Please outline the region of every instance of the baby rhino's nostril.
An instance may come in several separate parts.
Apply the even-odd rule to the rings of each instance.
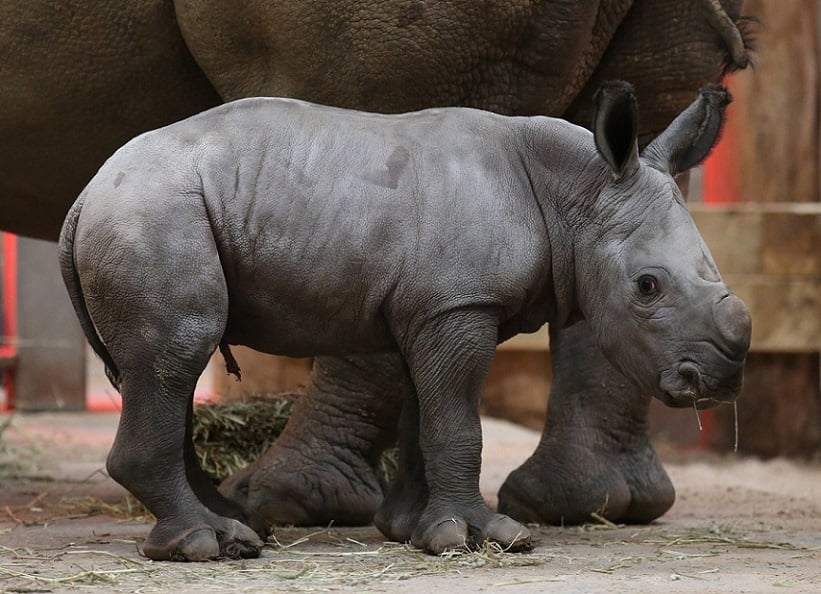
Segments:
[[[697,368],[692,362],[683,362],[678,368],[678,372],[681,377],[683,377],[697,395],[700,392],[699,383],[699,373]]]

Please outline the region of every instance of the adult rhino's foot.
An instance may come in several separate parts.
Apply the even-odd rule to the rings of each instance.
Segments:
[[[242,508],[272,524],[323,525],[333,522],[338,525],[368,525],[383,499],[383,489],[377,476],[376,467],[382,451],[395,440],[397,422],[403,399],[414,392],[401,359],[396,355],[374,355],[365,357],[317,358],[312,369],[311,383],[305,395],[298,399],[286,428],[270,448],[252,465],[223,481],[219,491]]]
[[[532,545],[530,532],[520,523],[504,515],[493,513],[482,505],[470,510],[455,510],[451,513],[426,511],[420,518],[411,538],[411,543],[429,553],[438,555],[452,549],[476,549],[486,542],[496,543],[506,551],[515,552],[530,550]]]
[[[593,448],[578,442],[574,433],[548,438],[524,464],[510,474],[499,492],[499,511],[521,521],[554,524],[576,524],[594,520],[593,513],[615,523],[648,523],[664,514],[674,503],[675,493],[672,483],[649,443],[642,447],[624,451]]]
[[[674,503],[675,493],[671,482],[650,443],[647,433],[647,417],[650,397],[641,394],[616,370],[608,363],[594,343],[587,323],[581,322],[565,329],[550,331],[554,373],[545,430],[538,448],[528,460],[508,477],[499,493],[499,511],[521,521],[558,524],[591,521],[591,514],[596,513],[613,522],[632,523],[647,523],[664,514]]]
[[[329,524],[358,526],[369,524],[383,498],[383,492],[374,470],[367,462],[338,458],[323,458],[309,459],[300,452],[281,447],[275,443],[260,460],[228,478],[220,486],[220,493],[270,525],[324,525]]]
[[[255,558],[259,556],[263,543],[254,531],[238,521],[216,516],[196,525],[170,520],[159,520],[143,544],[142,551],[150,559],[160,561],[203,561],[222,558]]]

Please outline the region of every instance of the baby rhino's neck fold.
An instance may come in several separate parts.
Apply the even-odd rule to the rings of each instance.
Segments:
[[[563,327],[582,319],[576,288],[576,251],[574,247],[577,243],[580,225],[608,179],[608,171],[605,164],[597,155],[591,134],[587,130],[564,121],[547,118],[531,118],[532,123],[527,132],[526,150],[522,157],[536,202],[544,222],[546,236],[550,246],[549,274],[544,297],[553,303],[548,322],[557,327]]]

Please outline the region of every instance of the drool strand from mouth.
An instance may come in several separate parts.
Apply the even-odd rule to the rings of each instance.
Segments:
[[[696,416],[698,424],[699,430],[700,432],[703,431],[703,426],[700,417],[696,402],[694,399],[693,404],[693,406]]]
[[[738,415],[737,408],[737,402],[735,401],[733,402],[734,414],[734,428],[735,432],[734,445],[734,453],[738,453],[739,433]]]

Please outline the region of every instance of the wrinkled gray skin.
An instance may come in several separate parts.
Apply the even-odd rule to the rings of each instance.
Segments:
[[[707,401],[730,402],[738,395],[750,334],[749,312],[724,284],[671,176],[700,162],[716,141],[728,96],[722,88],[710,87],[638,158],[636,101],[630,85],[613,83],[596,95],[593,134],[566,121],[542,117],[512,118],[473,109],[446,108],[389,116],[325,107],[293,100],[261,98],[237,101],[135,139],[109,158],[69,211],[59,242],[61,269],[83,329],[124,399],[120,424],[107,469],[154,513],[158,522],[143,546],[149,558],[186,560],[258,554],[262,543],[251,528],[216,513],[201,502],[185,471],[186,432],[195,383],[216,348],[239,343],[264,352],[293,356],[399,353],[416,396],[405,400],[399,429],[404,479],[427,485],[426,493],[397,481],[380,510],[378,525],[389,538],[404,540],[433,553],[490,540],[515,550],[531,546],[525,526],[486,507],[478,488],[481,454],[478,397],[498,342],[548,323],[560,329],[585,318],[603,355],[643,391],[682,406]]]
[[[630,80],[644,102],[640,140],[642,145],[664,129],[704,83],[717,82],[722,72],[747,67],[748,59],[739,27],[741,0],[581,0],[571,3],[554,0],[456,0],[432,3],[410,0],[319,0],[298,3],[287,0],[147,0],[110,5],[81,0],[66,4],[37,0],[0,3],[0,51],[14,59],[0,61],[0,229],[55,241],[68,208],[105,158],[136,134],[176,121],[225,101],[251,96],[289,96],[320,103],[376,112],[405,112],[433,106],[468,106],[514,115],[554,115],[589,127],[591,96],[602,80]]]
[[[136,134],[180,119],[226,100],[251,95],[287,95],[359,109],[394,112],[439,105],[467,105],[505,113],[557,115],[589,127],[592,92],[603,79],[630,79],[644,103],[639,135],[642,147],[664,129],[702,84],[718,80],[722,72],[745,67],[748,61],[737,25],[741,1],[722,1],[726,14],[708,0],[588,0],[568,4],[549,0],[475,3],[471,0],[432,4],[399,0],[360,4],[350,0],[305,3],[210,0],[151,0],[110,6],[81,0],[68,5],[38,1],[0,4],[0,46],[12,59],[0,63],[0,229],[53,240],[73,200],[107,156]],[[207,505],[263,529],[267,522],[307,524],[358,524],[370,522],[384,495],[373,469],[382,448],[395,438],[398,397],[413,393],[395,355],[317,358],[309,387],[283,435],[259,462],[222,487],[244,510],[215,497],[186,442],[189,478]],[[605,361],[583,321],[565,330],[551,329],[553,385],[544,437],[534,455],[508,478],[500,493],[500,509],[523,520],[566,523],[584,520],[607,501],[605,516],[614,521],[647,522],[664,513],[674,501],[674,489],[646,438],[648,398]]]

